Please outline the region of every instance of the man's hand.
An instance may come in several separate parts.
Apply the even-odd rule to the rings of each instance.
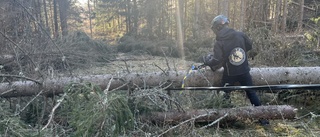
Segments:
[[[211,62],[213,59],[213,55],[211,54],[209,54],[205,56],[201,56],[199,59],[199,62],[201,62],[205,64],[203,65],[210,66]]]

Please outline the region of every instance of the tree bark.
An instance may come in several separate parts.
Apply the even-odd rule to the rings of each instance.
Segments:
[[[53,0],[53,5],[54,9],[53,13],[54,15],[53,14],[54,18],[54,36],[56,39],[59,35],[58,23],[58,19],[57,4],[57,0]]]
[[[281,0],[277,0],[276,4],[275,2],[276,6],[275,4],[276,7],[274,13],[274,17],[272,29],[274,33],[277,33],[278,32],[279,22],[279,17],[281,14],[280,8],[281,6]]]
[[[92,21],[91,14],[92,14],[91,11],[90,0],[88,0],[87,3],[89,15],[88,14],[89,22],[90,36],[92,39],[93,37],[92,25]]]
[[[69,2],[66,0],[59,0],[57,1],[59,6],[60,20],[60,24],[62,35],[62,36],[66,36],[68,33],[68,22],[67,24],[68,16]]]
[[[282,24],[282,28],[281,26],[282,33],[285,33],[287,24],[286,25],[287,17],[288,3],[288,1],[286,0],[284,0],[283,5],[283,13]]]
[[[126,7],[126,32],[129,33],[131,32],[132,28],[131,29],[132,25],[131,20],[132,22],[131,16],[132,12],[131,14],[131,0],[127,0],[126,3],[127,4]]]
[[[94,75],[74,77],[61,77],[53,79],[47,79],[42,82],[42,86],[32,81],[19,81],[8,83],[0,83],[0,97],[6,97],[29,96],[38,94],[42,89],[44,95],[61,94],[65,86],[74,83],[82,83],[89,82],[98,85],[103,89],[107,88],[110,81],[109,91],[118,89],[159,87],[164,88],[181,88],[182,82],[185,76],[187,76],[184,82],[186,87],[201,87],[214,86],[219,87],[223,69],[213,72],[207,68],[205,73],[200,72],[195,70],[188,74],[184,71],[175,72],[171,71],[166,73],[161,72],[149,73],[145,74],[141,73],[133,73],[118,77],[109,74],[103,75]],[[266,85],[289,84],[315,84],[320,82],[320,67],[279,67],[277,68],[251,68],[251,74],[253,79],[254,85]]]
[[[47,7],[46,0],[43,0],[43,4],[44,6],[43,7],[45,19],[45,26],[47,30],[49,28],[49,24],[48,21],[49,23],[48,18]]]
[[[176,10],[177,18],[176,16],[177,22],[177,41],[180,53],[179,53],[181,58],[182,58],[183,61],[185,57],[184,52],[184,17],[182,13],[183,13],[183,10],[184,0],[178,0],[177,2],[177,6],[178,6]]]
[[[236,11],[238,7],[237,2],[236,0],[233,1],[233,6],[232,11],[233,9],[232,18],[234,20],[234,21],[232,21],[231,21],[233,29],[234,28],[236,28],[235,24],[236,25],[235,21],[234,23],[235,20],[236,22],[236,14],[237,12]]]
[[[222,117],[225,117],[218,122],[224,122],[240,120],[255,119],[270,119],[268,120],[277,119],[292,119],[296,118],[297,109],[293,107],[286,105],[274,105],[270,106],[259,106],[255,107],[251,106],[247,107],[232,108],[216,109],[192,110],[184,112],[150,112],[152,114],[144,115],[140,118],[145,121],[164,124],[176,124],[190,119],[194,119],[194,122],[211,122],[216,120]]]
[[[195,1],[194,11],[194,15],[193,30],[193,38],[196,39],[199,37],[199,24],[200,8],[200,1],[195,0],[197,1]]]
[[[220,6],[222,7],[221,14],[226,16],[229,17],[229,1],[228,0],[224,0],[224,2],[223,0]]]
[[[301,31],[302,30],[303,22],[304,14],[303,16],[304,12],[304,0],[301,0],[300,3],[300,9],[299,16],[298,25],[298,29],[296,30]]]
[[[131,32],[135,35],[139,34],[138,33],[138,26],[139,16],[138,9],[137,0],[133,0],[133,29],[132,27],[133,31],[132,29],[133,32]]]
[[[241,4],[240,19],[240,30],[244,31],[243,30],[245,29],[245,25],[243,24],[245,24],[246,10],[246,0],[241,0]]]

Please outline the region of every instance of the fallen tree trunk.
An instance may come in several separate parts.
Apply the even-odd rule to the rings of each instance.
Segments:
[[[259,106],[255,107],[251,106],[247,107],[232,108],[216,109],[194,110],[192,110],[185,112],[153,112],[150,114],[142,116],[141,118],[143,121],[156,123],[161,124],[175,124],[192,119],[195,122],[210,122],[215,121],[220,118],[223,118],[219,121],[223,122],[240,120],[253,119],[292,119],[296,118],[297,109],[293,107],[286,105],[273,105],[271,106]]]
[[[8,83],[0,83],[0,97],[7,97],[26,96],[35,95],[42,91],[42,94],[47,95],[58,94],[63,92],[63,88],[69,84],[74,83],[81,83],[88,82],[93,83],[99,86],[103,89],[112,90],[118,89],[141,88],[159,87],[174,88],[180,88],[183,80],[186,75],[188,75],[184,82],[186,87],[220,86],[220,81],[222,74],[222,69],[214,72],[208,69],[204,72],[195,70],[188,74],[184,71],[177,71],[179,72],[172,71],[164,73],[165,72],[145,73],[134,73],[118,76],[109,74],[103,75],[95,75],[72,77],[62,77],[51,79],[47,79],[41,82],[43,84],[39,84],[36,82],[27,80]],[[320,79],[320,67],[280,67],[278,68],[252,68],[251,72],[254,83],[254,85],[264,85],[287,84],[308,84],[319,83]]]

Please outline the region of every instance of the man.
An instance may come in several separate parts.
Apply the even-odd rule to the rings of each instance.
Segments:
[[[222,76],[221,86],[230,85],[228,86],[234,85],[237,81],[243,86],[252,86],[253,84],[252,79],[250,73],[250,69],[247,57],[247,52],[252,49],[252,42],[245,33],[237,31],[228,27],[229,21],[227,17],[223,15],[219,15],[214,18],[211,23],[212,24],[211,29],[216,35],[216,41],[214,44],[213,54],[209,54],[208,56],[204,56],[203,59],[204,65],[210,66],[210,68],[217,68],[215,67],[221,65],[224,67],[223,78]],[[256,94],[256,90],[246,90],[246,94],[250,101],[252,105],[257,106],[261,105],[260,101]],[[266,125],[270,123],[266,120],[258,120],[262,125]],[[225,98],[229,99],[230,91],[225,91]]]

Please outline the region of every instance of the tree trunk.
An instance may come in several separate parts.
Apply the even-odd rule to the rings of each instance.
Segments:
[[[192,110],[185,112],[151,112],[151,114],[145,115],[141,117],[142,120],[150,122],[165,124],[177,124],[187,120],[193,119],[195,123],[196,122],[211,122],[223,117],[219,122],[225,122],[238,120],[257,119],[294,119],[296,116],[297,109],[293,107],[285,105],[274,105],[269,106],[259,106],[255,107],[251,106],[247,107],[232,108],[216,109],[194,110]]]
[[[234,21],[232,21],[231,21],[233,29],[234,28],[236,28],[235,24],[236,25],[235,21],[234,23],[235,20],[236,22],[236,11],[238,7],[237,2],[237,0],[234,0],[233,2],[233,6],[232,11],[233,9],[232,18],[234,20]]]
[[[53,4],[54,10],[53,12],[54,16],[54,36],[56,39],[59,35],[58,24],[58,19],[57,4],[57,0],[53,0]]]
[[[296,30],[301,31],[302,30],[303,22],[303,20],[304,16],[303,18],[304,14],[303,16],[304,12],[304,0],[301,0],[300,3],[300,9],[299,16],[298,25],[298,29]]]
[[[223,2],[222,0],[220,7],[222,7],[221,14],[226,16],[229,17],[229,0],[224,0]]]
[[[288,1],[286,0],[284,0],[283,7],[283,13],[282,24],[282,28],[281,26],[282,33],[285,33],[286,29],[286,27],[287,23],[286,25],[287,17],[287,13],[288,5]]]
[[[185,71],[173,72],[173,71],[165,73],[161,72],[142,74],[137,73],[135,74],[131,73],[121,77],[116,77],[110,74],[102,75],[94,75],[74,77],[63,77],[44,80],[41,85],[40,85],[33,81],[19,81],[8,83],[0,83],[0,97],[6,97],[29,96],[37,94],[42,90],[44,95],[61,94],[65,86],[74,83],[78,83],[89,82],[100,86],[103,90],[107,88],[110,81],[110,85],[108,91],[112,90],[134,88],[145,88],[156,87],[165,88],[181,88],[182,82],[185,76],[187,76],[184,82],[186,87],[201,87],[214,86],[219,87],[222,74],[222,69],[214,72],[208,69],[203,73],[197,71],[193,71],[187,75]],[[266,85],[289,84],[317,84],[320,80],[320,67],[281,67],[277,68],[251,68],[251,74],[253,79],[254,85]]]
[[[132,29],[133,32],[131,32],[135,35],[139,34],[137,33],[138,31],[138,25],[139,17],[138,19],[139,16],[137,2],[137,0],[133,0],[133,29],[132,27],[133,31]]]
[[[127,0],[126,3],[127,4],[126,7],[126,27],[127,25],[126,30],[127,33],[131,33],[132,29],[131,26],[132,28],[131,21],[131,13],[132,15],[131,10],[131,0]]]
[[[60,23],[62,34],[62,36],[66,36],[68,33],[68,26],[67,22],[68,10],[69,6],[67,5],[69,4],[67,0],[58,0],[59,9],[60,17]]]
[[[164,8],[163,10],[164,6],[159,6],[157,10],[158,12],[158,19],[156,27],[158,29],[154,32],[156,32],[156,34],[159,38],[163,38],[164,34],[162,33],[164,32],[163,29],[165,25],[164,19],[165,17]],[[158,3],[158,5],[164,5],[164,1],[162,0],[160,0],[156,3]]]
[[[274,17],[272,29],[274,33],[277,33],[278,32],[279,22],[279,17],[281,14],[280,10],[281,4],[281,0],[277,0],[277,2],[275,4],[276,7],[274,13]]]
[[[241,0],[241,4],[240,19],[240,30],[244,31],[243,30],[245,29],[245,25],[243,24],[245,24],[246,10],[246,0]]]
[[[184,54],[184,44],[183,46],[184,40],[184,34],[183,30],[184,25],[183,20],[184,18],[182,12],[183,14],[183,10],[184,0],[178,0],[177,2],[177,6],[178,6],[176,10],[177,15],[176,20],[177,18],[177,39],[180,53],[179,53],[182,58],[183,61],[185,57]]]
[[[194,16],[193,31],[193,38],[196,39],[199,37],[199,24],[200,8],[200,1],[198,0],[198,1],[196,0],[195,3],[194,14],[195,12]]]
[[[42,13],[41,8],[42,6],[40,0],[37,0],[36,4],[37,2],[37,6],[35,5],[37,9],[37,18],[41,25],[42,23],[43,25],[43,20],[41,14]]]
[[[88,14],[89,22],[90,36],[92,39],[93,37],[92,25],[92,21],[91,14],[92,14],[91,11],[90,0],[88,0],[87,3],[89,15]]]
[[[45,19],[45,26],[47,30],[49,27],[49,22],[48,24],[49,20],[48,22],[48,16],[47,9],[46,0],[43,0],[43,3],[44,7],[43,5]]]

